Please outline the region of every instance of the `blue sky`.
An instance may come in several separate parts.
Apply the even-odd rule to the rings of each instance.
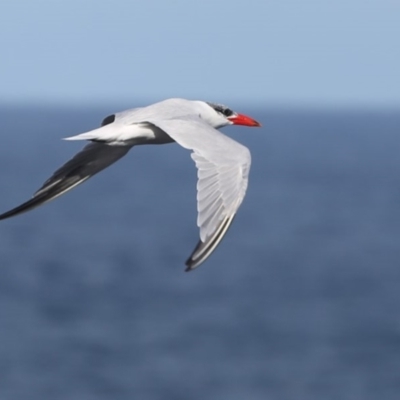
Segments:
[[[246,0],[204,0],[196,2],[185,0],[15,0],[0,2],[0,102],[101,103],[151,101],[177,96],[223,102],[248,102],[256,104],[315,106],[400,106],[400,1],[396,0]]]

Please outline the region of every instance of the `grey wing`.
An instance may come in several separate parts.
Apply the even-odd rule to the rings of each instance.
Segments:
[[[163,130],[180,145],[193,151],[192,157],[196,164],[198,171],[197,196],[197,207],[198,213],[197,224],[200,229],[200,241],[187,261],[187,271],[195,268],[205,261],[218,245],[224,236],[232,222],[237,211],[245,195],[248,183],[248,177],[251,161],[251,157],[248,149],[205,123],[199,118],[188,117],[186,118],[157,121],[150,121]]]
[[[54,199],[72,189],[115,162],[126,154],[132,146],[111,146],[106,144],[93,142],[87,145],[70,160],[57,170],[55,172],[34,195],[30,200],[11,210],[0,215],[0,220],[8,218],[30,210]]]
[[[194,151],[192,155],[198,169],[197,198],[197,207],[198,213],[197,224],[200,229],[200,241],[186,262],[187,267],[187,271],[194,269],[207,259],[218,245],[223,238],[231,224],[244,197],[247,188],[250,163],[250,158],[246,161],[240,158],[234,161],[230,160],[223,160],[216,165]]]

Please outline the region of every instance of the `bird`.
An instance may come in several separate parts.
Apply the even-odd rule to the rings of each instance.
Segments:
[[[191,151],[191,156],[197,168],[197,223],[200,233],[200,238],[197,245],[186,262],[186,271],[191,271],[204,262],[213,252],[227,232],[246,193],[251,162],[251,157],[249,149],[217,130],[227,125],[241,125],[251,127],[261,127],[260,123],[246,115],[235,112],[222,104],[203,101],[178,98],[171,98],[143,107],[130,109],[106,116],[98,128],[73,136],[64,138],[64,140],[77,141],[81,140],[90,142],[68,161],[53,173],[35,193],[31,199],[0,215],[0,221],[31,210],[60,196],[74,188],[126,155],[132,147],[145,144],[165,144],[174,142]]]

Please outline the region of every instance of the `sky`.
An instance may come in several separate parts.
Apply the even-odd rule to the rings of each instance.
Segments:
[[[138,101],[155,101],[170,97],[182,97],[227,103],[244,102],[259,105],[400,107],[400,0],[212,0],[191,1],[187,0],[2,0],[0,4],[0,103],[84,104],[128,102],[136,107]]]

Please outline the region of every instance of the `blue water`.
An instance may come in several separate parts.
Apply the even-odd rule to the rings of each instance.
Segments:
[[[399,399],[400,382],[400,112],[254,110],[244,107],[240,109],[264,123],[262,129],[229,128],[224,131],[250,148],[253,159],[248,194],[227,237],[209,260],[196,271],[184,274],[184,262],[197,242],[195,191],[195,169],[187,151],[176,145],[137,147],[127,157],[72,192],[36,210],[0,223],[0,399],[41,399],[240,400],[247,399],[340,400]],[[12,106],[0,108],[1,132],[0,162],[1,212],[26,200],[60,164],[82,146],[78,143],[63,142],[58,139],[93,128],[111,109],[65,109]]]

